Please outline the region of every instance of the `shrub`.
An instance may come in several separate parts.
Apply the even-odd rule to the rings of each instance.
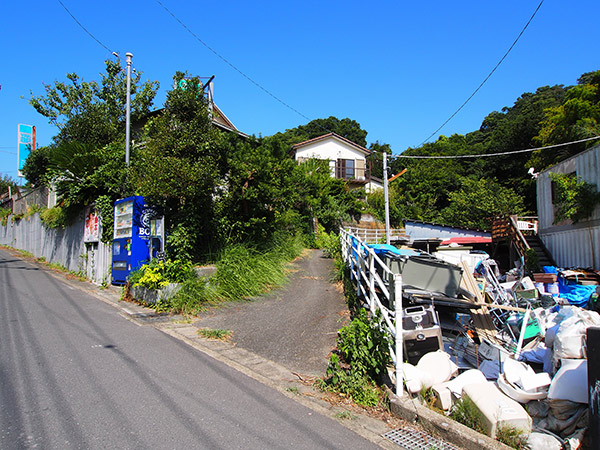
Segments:
[[[129,278],[129,282],[133,285],[138,285],[143,286],[149,289],[159,289],[171,283],[182,283],[194,276],[194,272],[190,262],[183,262],[179,260],[172,261],[172,260],[161,261],[154,259],[148,263],[142,266],[139,270],[134,272]]]
[[[381,375],[390,360],[389,350],[386,336],[379,325],[380,316],[370,319],[365,309],[360,309],[350,324],[340,329],[338,333],[338,345],[337,352],[332,354],[327,371],[327,379],[321,382],[321,388],[350,395],[356,403],[365,406],[376,406],[379,402],[379,391],[374,380]]]
[[[0,223],[4,226],[6,226],[8,221],[8,217],[12,214],[12,212],[10,208],[0,208]]]
[[[60,206],[56,206],[51,208],[47,209],[41,212],[40,217],[42,221],[45,226],[52,229],[61,228],[65,228],[68,223],[68,216],[66,210]]]

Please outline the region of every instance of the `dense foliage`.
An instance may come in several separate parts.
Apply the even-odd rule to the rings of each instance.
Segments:
[[[0,196],[6,194],[8,194],[9,188],[13,188],[17,186],[17,182],[9,176],[7,175],[1,175],[0,178]]]
[[[53,186],[59,195],[59,208],[51,221],[62,225],[70,209],[98,203],[103,219],[110,225],[110,206],[115,199],[135,194],[142,195],[165,213],[169,248],[172,258],[198,261],[212,258],[228,245],[242,242],[262,245],[279,232],[310,234],[317,220],[327,233],[336,231],[341,221],[357,218],[366,207],[383,220],[384,201],[382,192],[371,193],[364,203],[365,192],[350,190],[343,180],[332,178],[326,162],[313,160],[298,165],[290,156],[292,145],[332,132],[372,151],[368,158],[372,176],[383,177],[382,154],[389,155],[389,175],[406,171],[390,185],[390,212],[392,225],[399,225],[406,218],[487,229],[494,215],[535,211],[535,182],[527,173],[532,164],[537,172],[562,157],[586,148],[585,144],[560,149],[476,158],[419,159],[415,156],[442,156],[491,155],[588,137],[600,133],[600,71],[583,74],[575,87],[545,86],[520,96],[513,105],[487,115],[478,130],[462,135],[443,136],[418,148],[410,148],[394,158],[389,144],[374,142],[367,147],[366,132],[354,119],[322,118],[268,137],[249,137],[219,130],[212,122],[211,109],[200,81],[179,71],[174,77],[174,87],[185,77],[186,87],[169,90],[163,109],[148,114],[158,85],[151,82],[141,83],[139,74],[134,76],[132,106],[137,146],[131,148],[131,168],[124,166],[124,73],[118,62],[108,61],[100,82],[84,82],[75,74],[67,74],[68,81],[46,86],[46,95],[31,98],[33,107],[61,128],[52,145],[32,152],[23,171],[31,184]]]
[[[551,172],[549,175],[554,185],[556,210],[554,224],[566,220],[570,220],[575,224],[590,217],[596,207],[600,202],[600,194],[596,185],[585,181],[577,177],[573,174],[560,174]]]
[[[51,85],[45,85],[45,95],[32,96],[30,103],[37,111],[60,130],[54,138],[54,143],[75,142],[98,148],[113,142],[125,134],[126,74],[118,60],[105,60],[106,70],[101,75],[101,82],[93,81],[87,82],[74,73],[67,74],[67,81],[58,81]],[[131,79],[131,117],[134,122],[148,114],[158,88],[158,82],[141,82],[141,73],[133,72]]]
[[[594,145],[594,141],[560,148],[476,158],[434,159],[409,158],[419,156],[462,156],[476,154],[486,155],[530,149],[600,135],[600,72],[591,72],[581,76],[577,86],[546,86],[538,88],[535,93],[523,93],[513,105],[491,113],[483,120],[480,129],[464,135],[441,136],[434,142],[428,143],[419,148],[409,148],[390,162],[392,175],[406,168],[406,173],[390,184],[390,217],[393,225],[401,225],[403,218],[440,222],[452,225],[482,228],[489,228],[491,217],[498,213],[518,214],[535,211],[535,180],[527,174],[530,166],[539,171],[560,160]],[[381,193],[375,193],[368,198],[369,207],[378,217],[383,218],[383,198]]]

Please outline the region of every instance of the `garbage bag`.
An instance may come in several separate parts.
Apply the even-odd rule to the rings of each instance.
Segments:
[[[574,307],[563,307],[560,311],[556,319],[565,318],[558,323],[559,327],[554,338],[553,343],[554,357],[555,361],[562,359],[580,359],[586,357],[583,344],[587,328],[591,326],[600,326],[600,314],[594,311],[589,311]]]

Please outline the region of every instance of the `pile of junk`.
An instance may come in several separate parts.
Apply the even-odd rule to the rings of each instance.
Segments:
[[[403,367],[405,390],[414,396],[428,390],[436,408],[448,414],[460,399],[469,398],[479,412],[487,434],[494,438],[501,428],[519,430],[528,436],[528,448],[546,450],[588,448],[588,405],[593,404],[588,399],[588,348],[591,344],[589,334],[598,339],[600,328],[600,275],[592,270],[561,270],[554,267],[544,267],[540,273],[527,272],[521,259],[520,269],[514,269],[501,275],[497,263],[483,251],[462,253],[438,251],[432,254],[383,244],[370,245],[380,259],[391,271],[402,275],[402,290],[404,361]],[[394,299],[393,284],[389,279],[390,298]],[[597,393],[590,389],[590,395],[600,396],[600,381]]]

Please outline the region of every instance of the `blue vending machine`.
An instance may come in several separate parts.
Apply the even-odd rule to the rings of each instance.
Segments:
[[[112,267],[112,284],[119,285],[124,285],[131,272],[136,270],[149,261],[150,257],[149,239],[150,235],[150,221],[151,209],[147,206],[143,197],[138,195],[115,201]]]

